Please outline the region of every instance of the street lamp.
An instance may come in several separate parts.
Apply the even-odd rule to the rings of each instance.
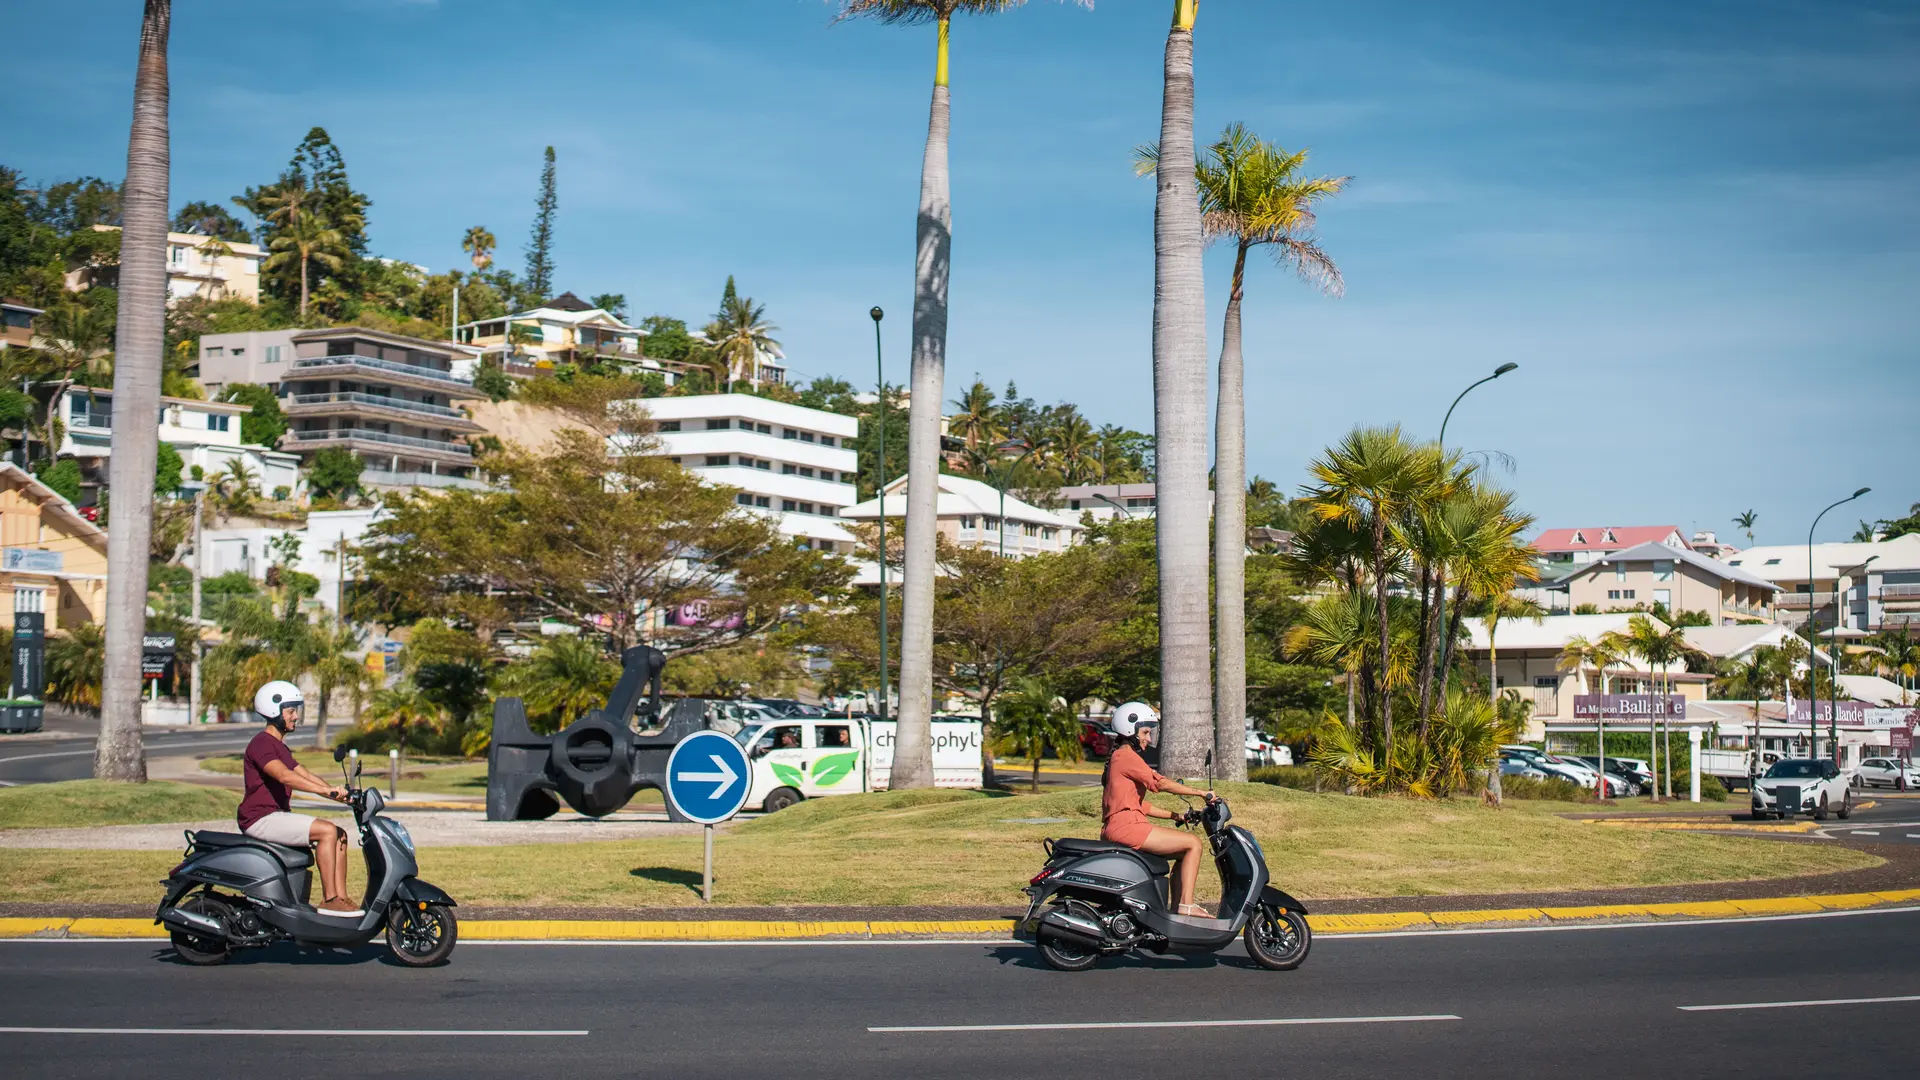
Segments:
[[[886,475],[885,458],[886,428],[886,408],[881,326],[884,313],[881,307],[875,305],[869,313],[875,325],[877,396],[877,468],[876,489],[879,502],[879,533],[878,554],[880,587],[879,608],[879,665],[880,687],[879,714],[882,722],[887,721],[890,695],[888,672],[889,651],[888,644],[888,597],[885,498]]]
[[[1809,651],[1809,685],[1808,690],[1810,758],[1818,758],[1817,694],[1813,685],[1814,662],[1812,653],[1817,640],[1813,551],[1813,536],[1819,522],[1829,511],[1863,496],[1872,490],[1868,487],[1862,487],[1849,496],[1830,504],[1817,515],[1809,529],[1807,546],[1808,564],[1808,611],[1807,620]],[[1838,614],[1838,578],[1836,576],[1835,589],[1836,618]],[[1829,748],[1837,761],[1837,743]],[[1834,670],[1837,675],[1837,659]]]
[[[1131,510],[1118,501],[1113,498],[1097,492],[1094,492],[1092,497],[1101,501],[1105,502],[1119,510],[1121,514],[1130,520],[1133,516]]]
[[[1447,625],[1445,612],[1446,594],[1446,580],[1444,564],[1437,573],[1439,581],[1438,606],[1438,624],[1442,636],[1440,645],[1439,668],[1441,675],[1441,693],[1443,700],[1448,682],[1448,661],[1450,650],[1450,636],[1446,632]],[[1492,373],[1471,384],[1457,395],[1444,416],[1438,440],[1439,447],[1444,450],[1445,431],[1454,409],[1466,395],[1479,386],[1517,369],[1519,365],[1509,361],[1497,367]],[[1497,683],[1497,671],[1490,676]]]
[[[999,555],[1004,558],[1006,553],[1007,520],[1005,512],[1006,486],[1014,471],[1024,460],[1049,442],[1044,438],[1032,444],[1014,438],[997,445],[996,450],[1003,453],[1016,449],[1025,448],[1001,473],[999,517]]]

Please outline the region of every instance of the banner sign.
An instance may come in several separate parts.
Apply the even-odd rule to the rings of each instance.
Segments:
[[[1655,718],[1686,719],[1685,698],[1681,695],[1660,695],[1622,694],[1592,695],[1574,696],[1574,716],[1579,719],[1642,720]]]
[[[714,619],[709,601],[696,601],[691,603],[680,605],[669,610],[666,620],[667,625],[672,626],[730,630],[738,629],[744,625],[744,615],[737,611],[720,618]]]
[[[1916,710],[1910,709],[1886,709],[1867,702],[1855,701],[1839,701],[1838,706],[1838,723],[1860,726],[1892,726],[1899,721],[1886,720],[1876,723],[1869,717],[1894,713],[1912,716]],[[1803,699],[1796,699],[1792,705],[1789,721],[1806,722],[1810,720],[1809,702]],[[1833,717],[1834,711],[1832,702],[1823,700],[1811,704],[1817,707],[1816,718],[1824,723]]]
[[[0,570],[15,572],[42,573],[60,573],[63,569],[64,561],[63,552],[36,549],[9,547],[0,550]]]
[[[163,679],[171,674],[175,657],[176,636],[172,634],[147,634],[143,636],[142,678],[149,681]]]
[[[1913,746],[1913,729],[1902,727],[1896,727],[1889,730],[1889,746],[1895,750],[1911,750]]]
[[[1871,728],[1910,728],[1914,726],[1916,715],[1920,715],[1920,710],[1901,708],[1874,708],[1865,710],[1863,721],[1864,726]]]

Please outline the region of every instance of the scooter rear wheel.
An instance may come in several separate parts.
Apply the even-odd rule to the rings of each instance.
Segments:
[[[1247,952],[1256,963],[1269,970],[1291,970],[1297,968],[1306,958],[1311,946],[1311,930],[1303,915],[1292,911],[1282,911],[1261,905],[1246,925],[1243,935]]]
[[[172,947],[181,961],[194,966],[215,966],[225,963],[230,957],[230,946],[224,941],[206,938],[180,930],[173,930],[170,934]],[[209,917],[226,924],[232,915],[231,909],[220,901],[201,893],[175,905],[181,910]]]
[[[1092,968],[1099,960],[1099,952],[1081,945],[1070,943],[1054,937],[1043,937],[1036,943],[1043,959],[1049,966],[1057,970],[1071,972],[1083,971]]]
[[[457,939],[457,921],[451,908],[441,904],[414,905],[403,902],[394,904],[388,918],[387,941],[393,954],[402,964],[419,967],[432,966],[444,962],[455,946]]]

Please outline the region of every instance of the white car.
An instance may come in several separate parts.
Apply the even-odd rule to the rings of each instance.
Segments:
[[[1882,786],[1899,787],[1903,772],[1906,790],[1920,790],[1920,765],[1891,758],[1870,758],[1862,762],[1857,775],[1858,783],[1864,787]]]
[[[1294,762],[1290,746],[1273,742],[1258,732],[1247,734],[1245,742],[1245,752],[1247,767],[1252,768],[1275,766],[1292,766]]]
[[[1850,818],[1852,794],[1847,775],[1833,761],[1826,759],[1783,759],[1773,764],[1754,784],[1751,804],[1754,817],[1772,816],[1778,818],[1804,813],[1825,821],[1831,812],[1843,819]]]

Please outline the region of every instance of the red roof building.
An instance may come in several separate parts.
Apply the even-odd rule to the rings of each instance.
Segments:
[[[1548,561],[1584,564],[1610,553],[1648,543],[1661,543],[1679,550],[1690,550],[1690,546],[1677,526],[1602,526],[1545,530],[1532,544]]]

